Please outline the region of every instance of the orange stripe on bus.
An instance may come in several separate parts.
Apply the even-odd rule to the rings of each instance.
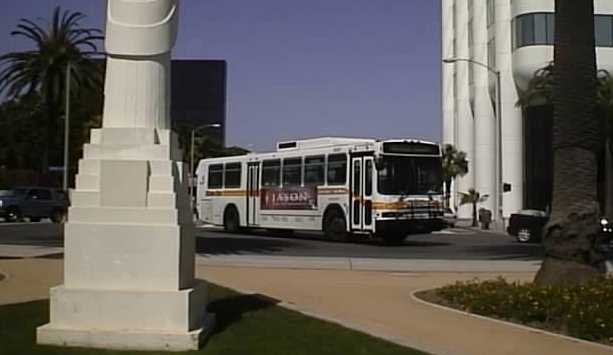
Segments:
[[[207,191],[206,194],[208,196],[216,196],[233,197],[237,197],[244,196],[248,195],[246,190],[229,190],[227,191]]]

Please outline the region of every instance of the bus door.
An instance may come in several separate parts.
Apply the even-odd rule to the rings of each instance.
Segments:
[[[351,195],[351,230],[374,232],[374,218],[372,208],[373,187],[374,161],[372,156],[351,157],[351,184],[352,188]]]
[[[260,162],[255,162],[253,163],[248,163],[247,176],[247,206],[246,210],[247,220],[247,225],[258,225],[259,221],[260,191],[260,180]]]

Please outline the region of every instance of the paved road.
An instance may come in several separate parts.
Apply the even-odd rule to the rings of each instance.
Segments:
[[[63,226],[59,224],[55,224],[47,222],[41,222],[39,223],[0,223],[0,244],[13,245],[27,245],[53,247],[63,247]]]
[[[442,233],[410,235],[402,245],[394,246],[387,246],[377,241],[366,241],[351,243],[330,242],[323,239],[321,234],[313,233],[299,233],[292,237],[275,236],[263,231],[258,231],[235,235],[225,233],[219,229],[199,228],[197,234],[197,253],[220,256],[225,255],[262,255],[359,258],[414,259],[483,260],[540,260],[542,253],[541,245],[516,243],[512,238],[500,234],[483,233],[460,229],[452,229]],[[43,223],[0,224],[0,246],[63,247],[62,225]]]
[[[483,233],[460,229],[447,230],[442,233],[410,235],[401,246],[388,246],[376,241],[366,241],[354,243],[346,243],[330,242],[323,239],[321,234],[309,233],[297,234],[291,238],[273,236],[264,231],[247,234],[231,235],[218,230],[200,229],[198,233],[197,252],[201,254],[217,255],[256,254],[265,255],[366,258],[415,259],[482,260],[539,260],[542,255],[542,247],[537,244],[519,244],[510,237],[498,234]]]

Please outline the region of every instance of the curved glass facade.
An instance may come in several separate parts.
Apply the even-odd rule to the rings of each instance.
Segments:
[[[513,21],[513,48],[515,49],[527,46],[540,45],[554,45],[554,22],[555,20],[554,13],[530,13],[517,16]],[[595,15],[595,34],[596,46],[601,47],[613,47],[613,15]]]

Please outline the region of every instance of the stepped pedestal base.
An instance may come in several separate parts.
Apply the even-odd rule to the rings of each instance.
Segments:
[[[194,279],[195,259],[195,240],[189,200],[186,167],[177,157],[181,156],[176,135],[167,130],[122,128],[102,129],[92,131],[92,143],[86,145],[72,197],[65,229],[64,285],[52,288],[50,298],[50,323],[37,329],[38,344],[126,350],[168,350],[172,351],[197,350],[201,341],[213,328],[213,318],[206,313],[207,297],[206,283]]]
[[[200,346],[213,329],[214,321],[214,316],[207,314],[201,328],[187,332],[138,331],[128,330],[105,330],[61,328],[52,324],[48,324],[37,329],[37,343],[44,345],[78,347],[123,350],[130,350],[153,351],[157,350],[180,351],[198,350]]]

